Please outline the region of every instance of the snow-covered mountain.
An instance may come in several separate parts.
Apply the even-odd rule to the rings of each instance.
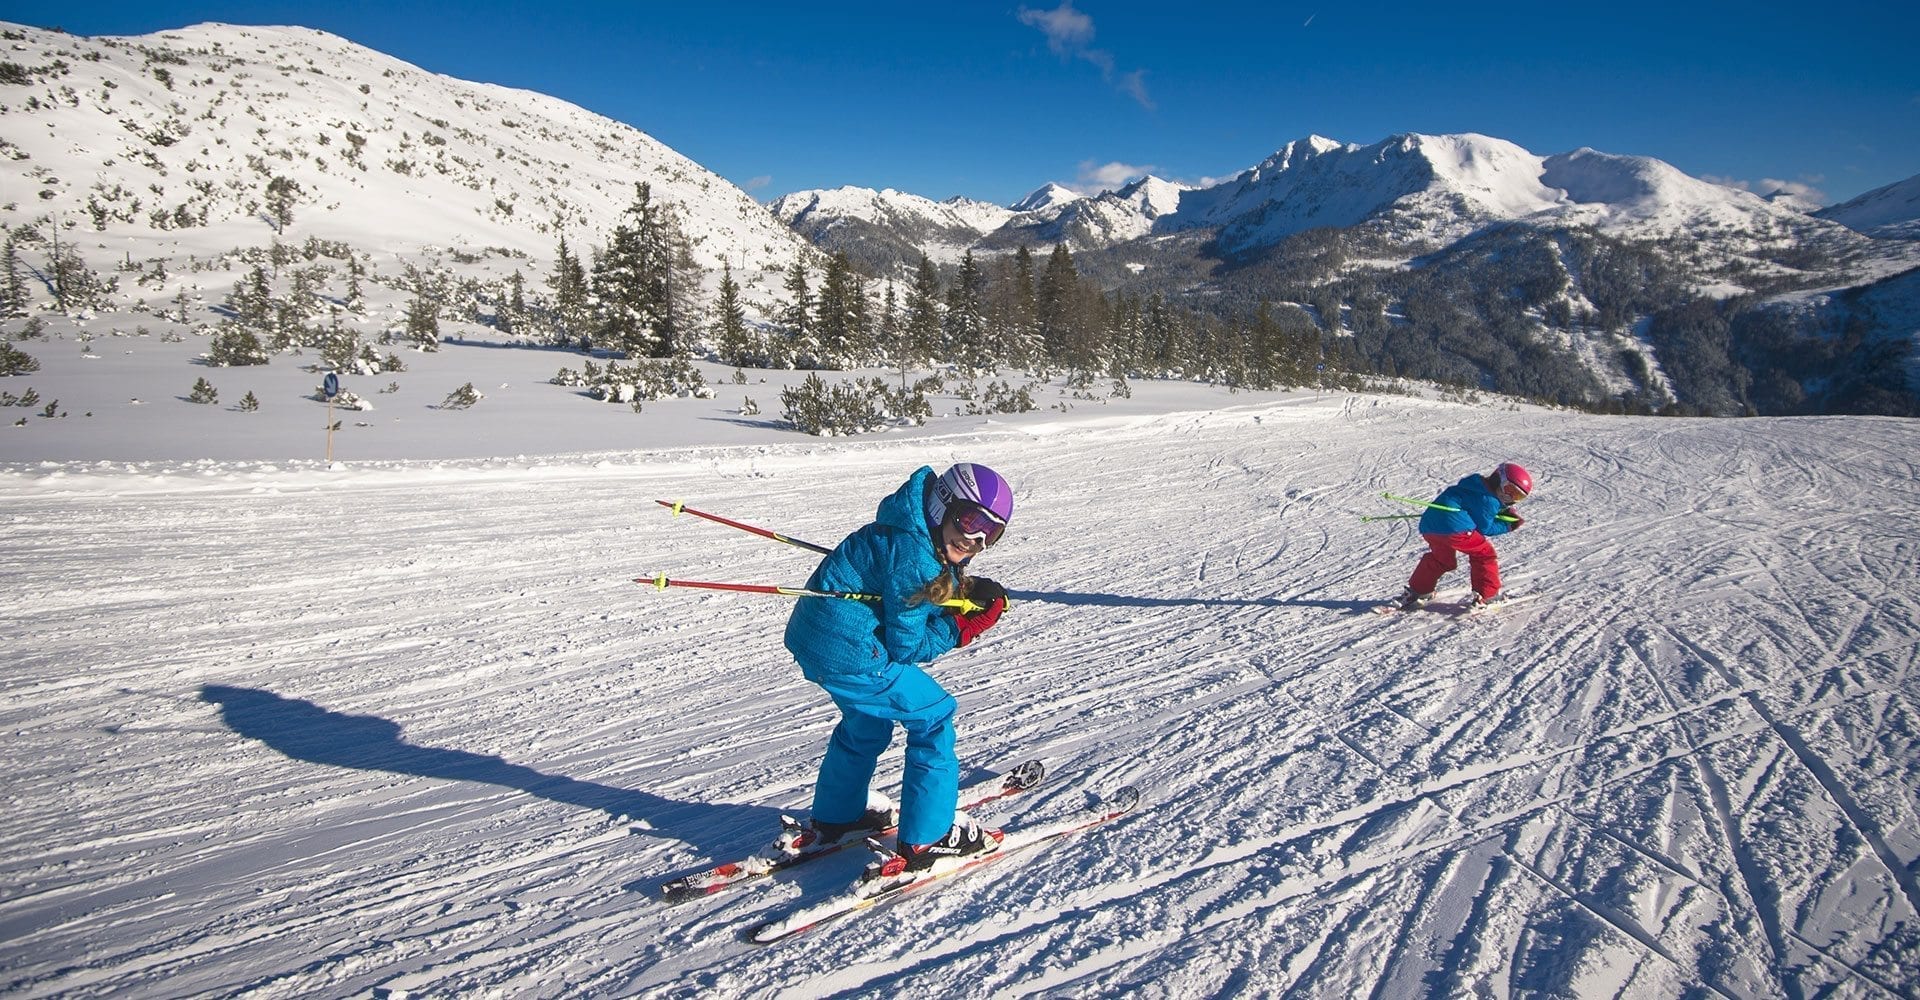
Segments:
[[[1920,174],[1905,180],[1870,191],[1844,203],[1818,211],[1817,216],[1877,238],[1913,240],[1920,239]]]
[[[794,192],[768,203],[773,215],[818,246],[830,251],[888,241],[920,249],[936,261],[958,260],[965,250],[1008,222],[1016,212],[990,203],[956,197],[940,202],[890,189],[879,191],[855,187],[844,187],[832,190]]]
[[[1215,233],[1219,252],[1230,256],[1257,252],[1310,228],[1361,229],[1413,256],[1455,243],[1493,225],[1521,221],[1543,227],[1588,227],[1624,240],[1651,241],[1682,237],[1702,257],[1721,262],[1759,260],[1788,245],[1811,249],[1822,262],[1849,265],[1870,281],[1920,263],[1920,247],[1875,245],[1834,221],[1811,217],[1788,203],[1700,180],[1652,157],[1609,154],[1586,148],[1543,157],[1506,140],[1470,133],[1451,135],[1402,134],[1363,147],[1313,135],[1287,144],[1266,160],[1220,184],[1190,189],[1151,177],[1116,191],[1067,200],[1046,196],[1056,184],[1018,203],[999,229],[979,241],[985,251],[1064,241],[1075,249],[1102,248],[1152,235],[1201,230]],[[861,209],[858,199],[842,197],[844,216],[885,228],[886,220]]]
[[[779,287],[781,271],[810,247],[737,187],[637,129],[541,94],[437,75],[326,33],[303,28],[206,24],[137,37],[85,37],[5,24],[8,70],[0,86],[0,221],[16,227],[44,217],[61,226],[99,267],[131,258],[181,258],[264,244],[274,237],[263,213],[268,186],[281,178],[298,186],[286,242],[313,236],[397,256],[433,252],[499,259],[538,278],[547,272],[563,237],[576,251],[604,240],[645,181],[655,203],[669,206],[691,241],[690,253],[716,283],[723,259],[735,264],[749,304]]]
[[[1037,212],[1084,197],[1079,193],[1056,183],[1048,182],[1011,206],[1014,212]]]

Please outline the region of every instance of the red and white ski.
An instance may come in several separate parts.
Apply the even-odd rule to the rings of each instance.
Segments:
[[[836,852],[847,846],[864,843],[860,839],[849,838],[793,854],[769,849],[739,861],[724,863],[701,871],[670,879],[661,885],[662,899],[671,904],[704,897],[736,884],[766,876]],[[1042,761],[1034,760],[1021,764],[1000,776],[962,790],[959,808],[970,810],[1013,795],[1037,785],[1046,774]],[[788,834],[799,828],[799,821],[783,815],[782,822]],[[872,836],[890,836],[896,828],[891,826],[873,832]]]
[[[999,848],[991,853],[974,855],[949,868],[936,867],[927,871],[862,879],[848,892],[833,898],[801,907],[750,928],[744,935],[752,943],[771,944],[841,918],[895,902],[907,896],[945,884],[954,878],[1119,817],[1134,809],[1142,798],[1134,786],[1124,786],[1092,808],[1053,822],[1006,828]],[[882,860],[869,869],[876,872],[894,852],[872,839],[868,844]]]

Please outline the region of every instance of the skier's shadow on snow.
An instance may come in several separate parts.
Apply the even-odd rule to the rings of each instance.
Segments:
[[[1351,601],[1267,598],[1260,599],[1188,597],[1161,597],[1098,593],[1026,591],[1008,590],[1011,600],[1062,604],[1076,606],[1143,608],[1208,607],[1272,607],[1295,606],[1320,607],[1351,612],[1369,609],[1379,601]]]
[[[646,821],[651,835],[680,840],[710,855],[741,851],[741,831],[776,829],[779,810],[766,807],[677,802],[654,795],[546,773],[493,756],[413,745],[401,738],[401,725],[381,717],[335,713],[308,701],[287,698],[262,690],[208,684],[201,689],[202,701],[219,706],[223,720],[236,734],[259,741],[292,759],[329,766],[489,784],[523,791],[556,802],[604,811],[616,820]]]

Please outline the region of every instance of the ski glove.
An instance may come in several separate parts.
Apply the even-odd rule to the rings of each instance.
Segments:
[[[956,623],[959,634],[959,645],[964,647],[993,625],[1007,605],[1005,589],[988,578],[974,578],[968,590],[968,599],[976,604],[985,605],[980,611],[956,614]]]
[[[984,609],[998,602],[1004,602],[1007,596],[1005,589],[994,580],[983,577],[973,577],[969,579],[966,596],[968,600]]]
[[[1515,509],[1509,507],[1502,510],[1502,515],[1511,519],[1507,522],[1509,532],[1519,529],[1524,523],[1524,519],[1519,515]]]

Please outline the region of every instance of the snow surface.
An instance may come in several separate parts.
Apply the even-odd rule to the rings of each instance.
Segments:
[[[79,414],[9,429],[0,480],[6,820],[0,838],[0,980],[11,995],[486,996],[1590,996],[1871,997],[1920,993],[1916,539],[1920,423],[1888,418],[1708,420],[1621,418],[1391,396],[1240,393],[1140,382],[1132,399],[827,442],[719,413],[729,399],[659,401],[638,414],[492,369],[520,351],[453,344],[403,373],[443,392],[468,379],[489,395],[470,411],[434,411],[435,393],[409,388],[341,430],[333,467],[320,460],[320,404],[276,401],[249,415],[153,393],[114,428],[153,450],[96,461],[70,440]],[[653,897],[663,879],[760,846],[781,812],[803,809],[835,712],[781,649],[784,599],[637,586],[643,576],[801,584],[812,555],[655,506],[668,498],[825,544],[854,529],[914,467],[987,461],[1018,489],[1012,533],[976,567],[1009,586],[1016,604],[982,640],[931,667],[959,699],[960,755],[971,777],[1041,757],[1056,777],[984,817],[1004,823],[1057,817],[1124,782],[1147,792],[1137,815],[769,950],[739,942],[740,929],[852,879],[859,851],[703,901],[668,908]],[[1401,586],[1423,545],[1382,491],[1419,496],[1507,457],[1525,462],[1540,484],[1523,531],[1498,543],[1512,591],[1539,598],[1477,619],[1368,613]],[[614,427],[630,428],[623,450],[587,454],[577,442]],[[99,342],[58,369],[134,363]],[[295,433],[250,419],[295,411]],[[897,788],[897,743],[877,782]]]

